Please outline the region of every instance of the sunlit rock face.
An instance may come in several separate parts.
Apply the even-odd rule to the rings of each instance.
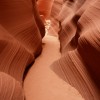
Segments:
[[[51,10],[53,3],[54,0],[38,0],[37,2],[39,11],[41,16],[42,15],[43,15],[45,19],[49,19],[51,11]]]
[[[61,78],[70,84],[78,90],[84,98],[86,100],[99,100],[100,98],[100,74],[100,60],[99,62],[100,56],[100,36],[99,32],[100,24],[100,1],[98,0],[94,1],[94,0],[70,0],[64,0],[62,7],[62,8],[58,14],[57,19],[59,23],[59,30],[58,35],[60,43],[60,48],[62,56],[61,58],[53,63],[51,67],[54,72]]]

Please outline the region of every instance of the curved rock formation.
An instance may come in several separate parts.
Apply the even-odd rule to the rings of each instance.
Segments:
[[[40,31],[42,37],[44,37],[45,33],[45,28],[44,23],[41,18],[39,12],[38,6],[36,0],[32,0],[32,3],[33,7],[32,5],[34,17],[37,25]]]
[[[0,100],[24,100],[24,96],[21,84],[12,77],[4,73],[0,72]]]
[[[62,21],[60,20],[61,21],[59,34],[59,38],[61,46],[61,51],[62,57],[58,60],[53,63],[51,67],[54,72],[65,81],[77,89],[85,99],[86,100],[99,100],[100,98],[100,77],[99,79],[100,73],[100,60],[99,62],[100,56],[100,36],[99,32],[100,24],[99,18],[100,20],[100,2],[99,0],[95,1],[92,1],[86,0],[82,6],[81,5],[79,10],[78,8],[70,17],[70,15],[69,13],[67,17],[64,16],[61,16],[61,12],[63,15],[65,11],[63,12],[62,10],[66,10],[66,7],[63,7],[63,8],[60,13],[60,15],[63,19]],[[71,7],[68,3],[67,7],[68,7],[73,8],[73,4]],[[71,12],[68,8],[67,9],[71,14]],[[73,12],[74,9],[72,9],[72,12]],[[67,1],[63,2],[66,3]],[[63,5],[65,6],[67,4]],[[66,19],[67,18],[67,21]]]
[[[100,100],[100,64],[100,0],[44,0],[0,0],[0,90],[1,88],[0,95],[0,100],[23,100],[24,98],[23,89],[22,91],[23,76],[25,72],[25,69],[29,67],[34,62],[36,57],[41,53],[42,49],[42,38],[44,37],[45,33],[45,28],[44,23],[41,18],[39,14],[41,14],[46,19],[47,19],[51,18],[51,22],[52,22],[51,26],[54,30],[56,33],[59,29],[58,36],[60,42],[61,58],[53,63],[51,66],[52,70],[61,78],[73,87],[77,89],[81,94],[85,100]],[[40,82],[39,80],[38,83]]]
[[[4,92],[5,93],[0,96],[0,100],[23,100],[22,95],[21,96],[22,91],[20,88],[21,87],[22,87],[23,80],[23,76],[26,68],[28,68],[34,61],[37,56],[41,53],[42,49],[42,38],[45,34],[45,28],[43,23],[38,12],[36,5],[36,1],[34,0],[34,4],[33,5],[31,0],[0,0],[0,73],[3,72],[7,74],[10,76],[9,77],[6,75],[6,77],[4,74],[4,79],[3,83],[4,85],[5,86],[1,85],[2,92]],[[6,93],[5,91],[5,87],[7,88]],[[19,88],[19,85],[18,84],[21,84]],[[9,78],[10,77],[12,77],[11,79]],[[8,84],[11,84],[11,87],[10,85]],[[17,83],[15,82],[18,81]],[[10,88],[8,87],[10,86]],[[8,95],[7,93],[8,91]],[[19,94],[16,94],[17,93]],[[8,96],[5,96],[6,95]]]
[[[28,52],[27,48],[24,47],[19,41],[14,38],[1,26],[0,27],[0,71],[4,72],[10,75],[16,79],[17,80],[21,82],[22,82],[23,77],[23,73],[24,73],[26,67],[33,62],[35,57],[29,52]]]
[[[26,48],[27,48],[29,52],[33,54],[38,55],[39,51],[40,53],[41,47],[41,43],[42,43],[41,39],[41,35],[35,21],[33,13],[32,8],[27,2],[27,0],[26,1],[20,0],[21,1],[16,1],[10,0],[8,3],[8,0],[2,0],[4,1],[0,1],[0,13],[1,11],[0,16],[0,22],[7,31],[15,38]],[[8,15],[9,13],[9,17]]]

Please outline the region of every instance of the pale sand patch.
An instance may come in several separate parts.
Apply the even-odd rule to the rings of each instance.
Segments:
[[[50,65],[56,60],[61,57],[59,50],[59,42],[57,38],[57,37],[46,35],[43,40],[43,43],[45,43],[43,46],[43,50],[41,55],[38,57],[33,65],[30,69],[28,73],[24,82],[24,89],[26,97],[26,100],[83,100],[82,96],[78,93],[78,91],[65,82],[61,79],[51,70]]]

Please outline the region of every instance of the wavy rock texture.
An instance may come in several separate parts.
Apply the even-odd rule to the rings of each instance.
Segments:
[[[60,21],[60,29],[59,34],[60,46],[62,57],[58,60],[54,62],[51,66],[52,70],[60,77],[65,81],[77,89],[81,94],[84,98],[86,100],[99,100],[100,98],[100,77],[99,79],[100,73],[100,60],[99,62],[100,56],[100,31],[99,33],[100,23],[99,21],[100,17],[100,2],[99,0],[93,1],[85,0],[83,4],[80,0],[80,2],[77,1],[79,0],[65,0],[61,10],[58,16],[58,20]],[[77,5],[79,5],[78,7],[77,9]],[[64,15],[66,15],[68,16],[64,16]]]
[[[34,60],[34,56],[28,52],[29,51],[25,48],[24,47],[21,43],[14,38],[1,26],[0,27],[0,71],[6,72],[7,73],[13,77],[17,80],[21,82],[22,82],[23,76],[24,71],[26,67],[27,66],[33,62]]]
[[[23,75],[25,71],[25,70],[30,64],[34,62],[35,58],[41,53],[42,49],[42,38],[45,34],[45,31],[43,23],[39,14],[44,15],[42,16],[46,19],[51,18],[52,23],[51,25],[52,30],[53,28],[53,32],[57,33],[60,43],[61,58],[53,63],[51,66],[51,68],[56,74],[57,75],[65,81],[73,87],[76,88],[85,100],[100,100],[100,64],[100,60],[99,62],[100,56],[100,0],[64,0],[38,0],[37,2],[34,0],[0,0],[0,90],[1,88],[0,96],[0,100],[22,100],[24,99],[22,87]],[[49,87],[50,84],[48,84],[52,81],[52,77],[49,83],[46,80],[41,80],[42,82],[45,81],[47,82]],[[55,82],[55,77],[53,85],[50,87],[56,87]],[[38,86],[42,87],[39,80],[38,82]],[[46,76],[48,81],[49,81],[49,77],[44,74],[42,75]],[[46,97],[42,95],[40,95],[44,98]],[[40,70],[39,68],[40,72],[44,69]],[[47,89],[45,86],[43,88]],[[38,95],[38,91],[37,89],[37,93]],[[57,98],[59,98],[57,94]],[[39,97],[38,96],[35,97],[37,98]],[[41,99],[41,97],[40,96],[39,99]],[[55,98],[55,96],[52,97]],[[35,76],[34,79],[36,78]],[[64,86],[62,89],[63,90]],[[50,96],[49,92],[48,93]],[[57,92],[60,93],[62,92]]]
[[[0,72],[0,100],[24,100],[24,96],[21,84],[12,77],[4,73]]]
[[[93,77],[93,79],[94,77],[96,82],[97,80],[99,87],[100,85],[100,76],[99,78],[100,72],[100,60],[99,62],[100,56],[100,37],[99,30],[96,28],[92,29],[94,30],[90,30],[85,33],[82,35],[80,37],[78,41],[78,51],[81,56],[86,64],[87,64],[87,69],[88,67],[89,73],[90,71]]]
[[[93,81],[93,79],[91,78],[89,73],[86,68],[87,67],[81,57],[77,52],[78,51],[72,51],[70,52],[55,62],[53,63],[51,67],[54,72],[61,78],[75,88],[76,88],[85,100],[99,100],[100,98],[99,96],[100,92],[99,94],[99,89],[98,89]]]
[[[74,0],[70,1],[72,0],[68,0],[64,2],[61,10],[58,16],[58,20],[61,22],[63,22],[66,18],[68,21],[68,16],[70,19],[72,15],[75,14],[75,13],[81,6],[84,2],[84,0],[81,0],[81,3],[80,0]],[[66,13],[65,14],[65,12],[66,12]]]
[[[63,0],[54,0],[51,11],[50,18],[50,19],[52,23],[51,22],[51,27],[49,32],[54,34],[56,37],[58,35],[59,27],[58,15],[61,9],[63,4]]]
[[[74,0],[76,1],[66,1],[63,6],[61,12],[59,13],[59,17],[58,18],[61,23],[61,28],[59,32],[59,38],[61,42],[60,41],[61,45],[61,52],[63,52],[63,53],[67,51],[65,50],[71,50],[75,48],[76,47],[71,48],[69,43],[70,43],[71,40],[73,44],[73,39],[72,39],[75,35],[77,32],[76,33],[77,29],[77,23],[81,15],[79,15],[83,10],[82,8],[81,10],[81,5],[83,9],[85,7],[85,9],[87,5],[87,1],[83,1],[81,2],[78,0]],[[83,2],[83,7],[82,5]],[[68,13],[63,13],[66,12]],[[74,45],[76,45],[75,43]],[[62,16],[63,15],[65,16]]]
[[[5,93],[0,96],[0,100],[19,100],[23,100],[23,99],[20,93],[22,92],[22,91],[18,84],[20,83],[22,86],[23,80],[23,76],[26,68],[28,68],[34,61],[37,56],[41,53],[42,49],[42,38],[45,34],[45,28],[43,23],[40,17],[39,13],[37,9],[37,5],[35,0],[33,2],[30,0],[0,0],[0,71],[6,73],[11,76],[7,76],[7,74],[6,77],[4,75],[4,79],[7,77],[9,78],[6,79],[8,80],[4,80],[4,87],[3,85],[1,85],[2,93],[4,92]],[[14,81],[19,81],[19,83],[17,83]],[[5,88],[6,86],[7,90],[5,92]],[[12,76],[10,77],[12,77],[11,79],[8,77]],[[11,84],[11,85],[9,88],[9,84]],[[9,95],[7,93],[8,90]],[[8,98],[7,96],[9,96],[9,99]],[[14,93],[19,93],[17,94]],[[13,77],[14,79],[12,79]]]
[[[19,41],[20,41],[21,44],[27,48],[29,52],[33,54],[38,55],[39,52],[40,52],[41,48],[41,36],[38,28],[35,21],[34,16],[32,9],[32,8],[27,2],[27,0],[25,1],[21,0],[18,2],[19,1],[14,1],[12,0],[8,2],[8,0],[2,0],[4,1],[0,1],[0,6],[1,4],[0,9],[0,21],[4,28],[5,27],[11,35]],[[5,8],[6,6],[6,10]],[[9,13],[9,17],[8,15]],[[39,51],[37,51],[38,49]]]
[[[58,26],[57,28],[54,28],[54,30],[59,33],[59,37],[59,38],[61,42],[60,41],[61,48],[61,52],[65,53],[67,49],[67,51],[74,49],[75,47],[76,49],[76,44],[73,45],[74,39],[71,39],[75,36],[73,35],[76,35],[75,37],[77,37],[76,33],[78,32],[76,32],[77,30],[77,22],[81,16],[81,15],[85,10],[86,9],[91,5],[92,2],[93,4],[93,1],[90,2],[89,0],[66,0],[63,4],[61,9],[60,12],[59,12],[56,14],[55,13],[56,17],[55,19],[51,16],[52,20],[53,18],[53,23],[56,23],[54,24],[51,25],[54,27],[58,25],[56,24],[58,22],[55,20],[60,20],[59,21],[60,31]],[[52,8],[52,12],[55,11],[55,8]],[[69,45],[71,45],[72,43],[73,47]],[[54,6],[58,8],[56,5]],[[54,15],[52,13],[51,15]],[[59,29],[59,32],[58,31]],[[70,42],[71,41],[73,42]]]

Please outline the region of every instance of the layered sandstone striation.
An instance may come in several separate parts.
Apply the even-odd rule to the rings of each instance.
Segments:
[[[84,98],[86,100],[99,100],[100,98],[100,67],[99,69],[100,65],[100,34],[99,30],[100,26],[99,18],[100,20],[100,1],[98,0],[95,1],[91,0],[81,0],[83,1],[77,0],[67,0],[63,2],[62,8],[58,14],[58,20],[60,25],[60,29],[58,33],[60,44],[60,49],[62,56],[61,58],[53,63],[51,67],[54,72],[62,79],[78,90]]]
[[[77,98],[73,98],[70,94],[72,93],[73,96],[79,96],[79,100],[83,100],[83,98],[86,100],[100,100],[100,43],[100,0],[0,0],[0,90],[0,100],[25,100],[23,89],[23,78],[27,70],[30,66],[35,67],[33,73],[30,74],[34,76],[30,78],[34,80],[33,84],[29,83],[36,87],[34,89],[34,95],[35,95],[32,99],[44,100],[45,99],[55,100],[55,98],[59,100],[66,100],[66,96],[71,100],[77,100]],[[51,19],[51,27],[49,30],[50,34],[55,35],[56,38],[52,36],[48,36],[44,38],[46,45],[42,46],[42,39],[45,35],[45,28],[44,24],[46,19]],[[44,51],[47,45],[52,49],[46,49],[45,54],[40,56],[42,59],[39,58],[39,62],[34,64],[35,59],[42,51],[42,47],[44,47]],[[75,91],[78,89],[79,93]],[[59,42],[56,40],[58,37]],[[60,51],[59,48],[59,43],[60,43]],[[70,89],[69,93],[67,89]],[[57,61],[57,57],[59,58]],[[81,98],[80,93],[82,96]],[[66,93],[67,90],[67,95]]]
[[[42,38],[44,37],[45,33],[45,27],[43,22],[42,21],[37,8],[37,4],[35,0],[0,0],[0,80],[0,86],[2,90],[0,92],[0,100],[24,100],[23,89],[22,91],[23,78],[26,67],[27,69],[32,64],[37,56],[41,53],[42,49]],[[1,73],[6,73],[6,75]]]

